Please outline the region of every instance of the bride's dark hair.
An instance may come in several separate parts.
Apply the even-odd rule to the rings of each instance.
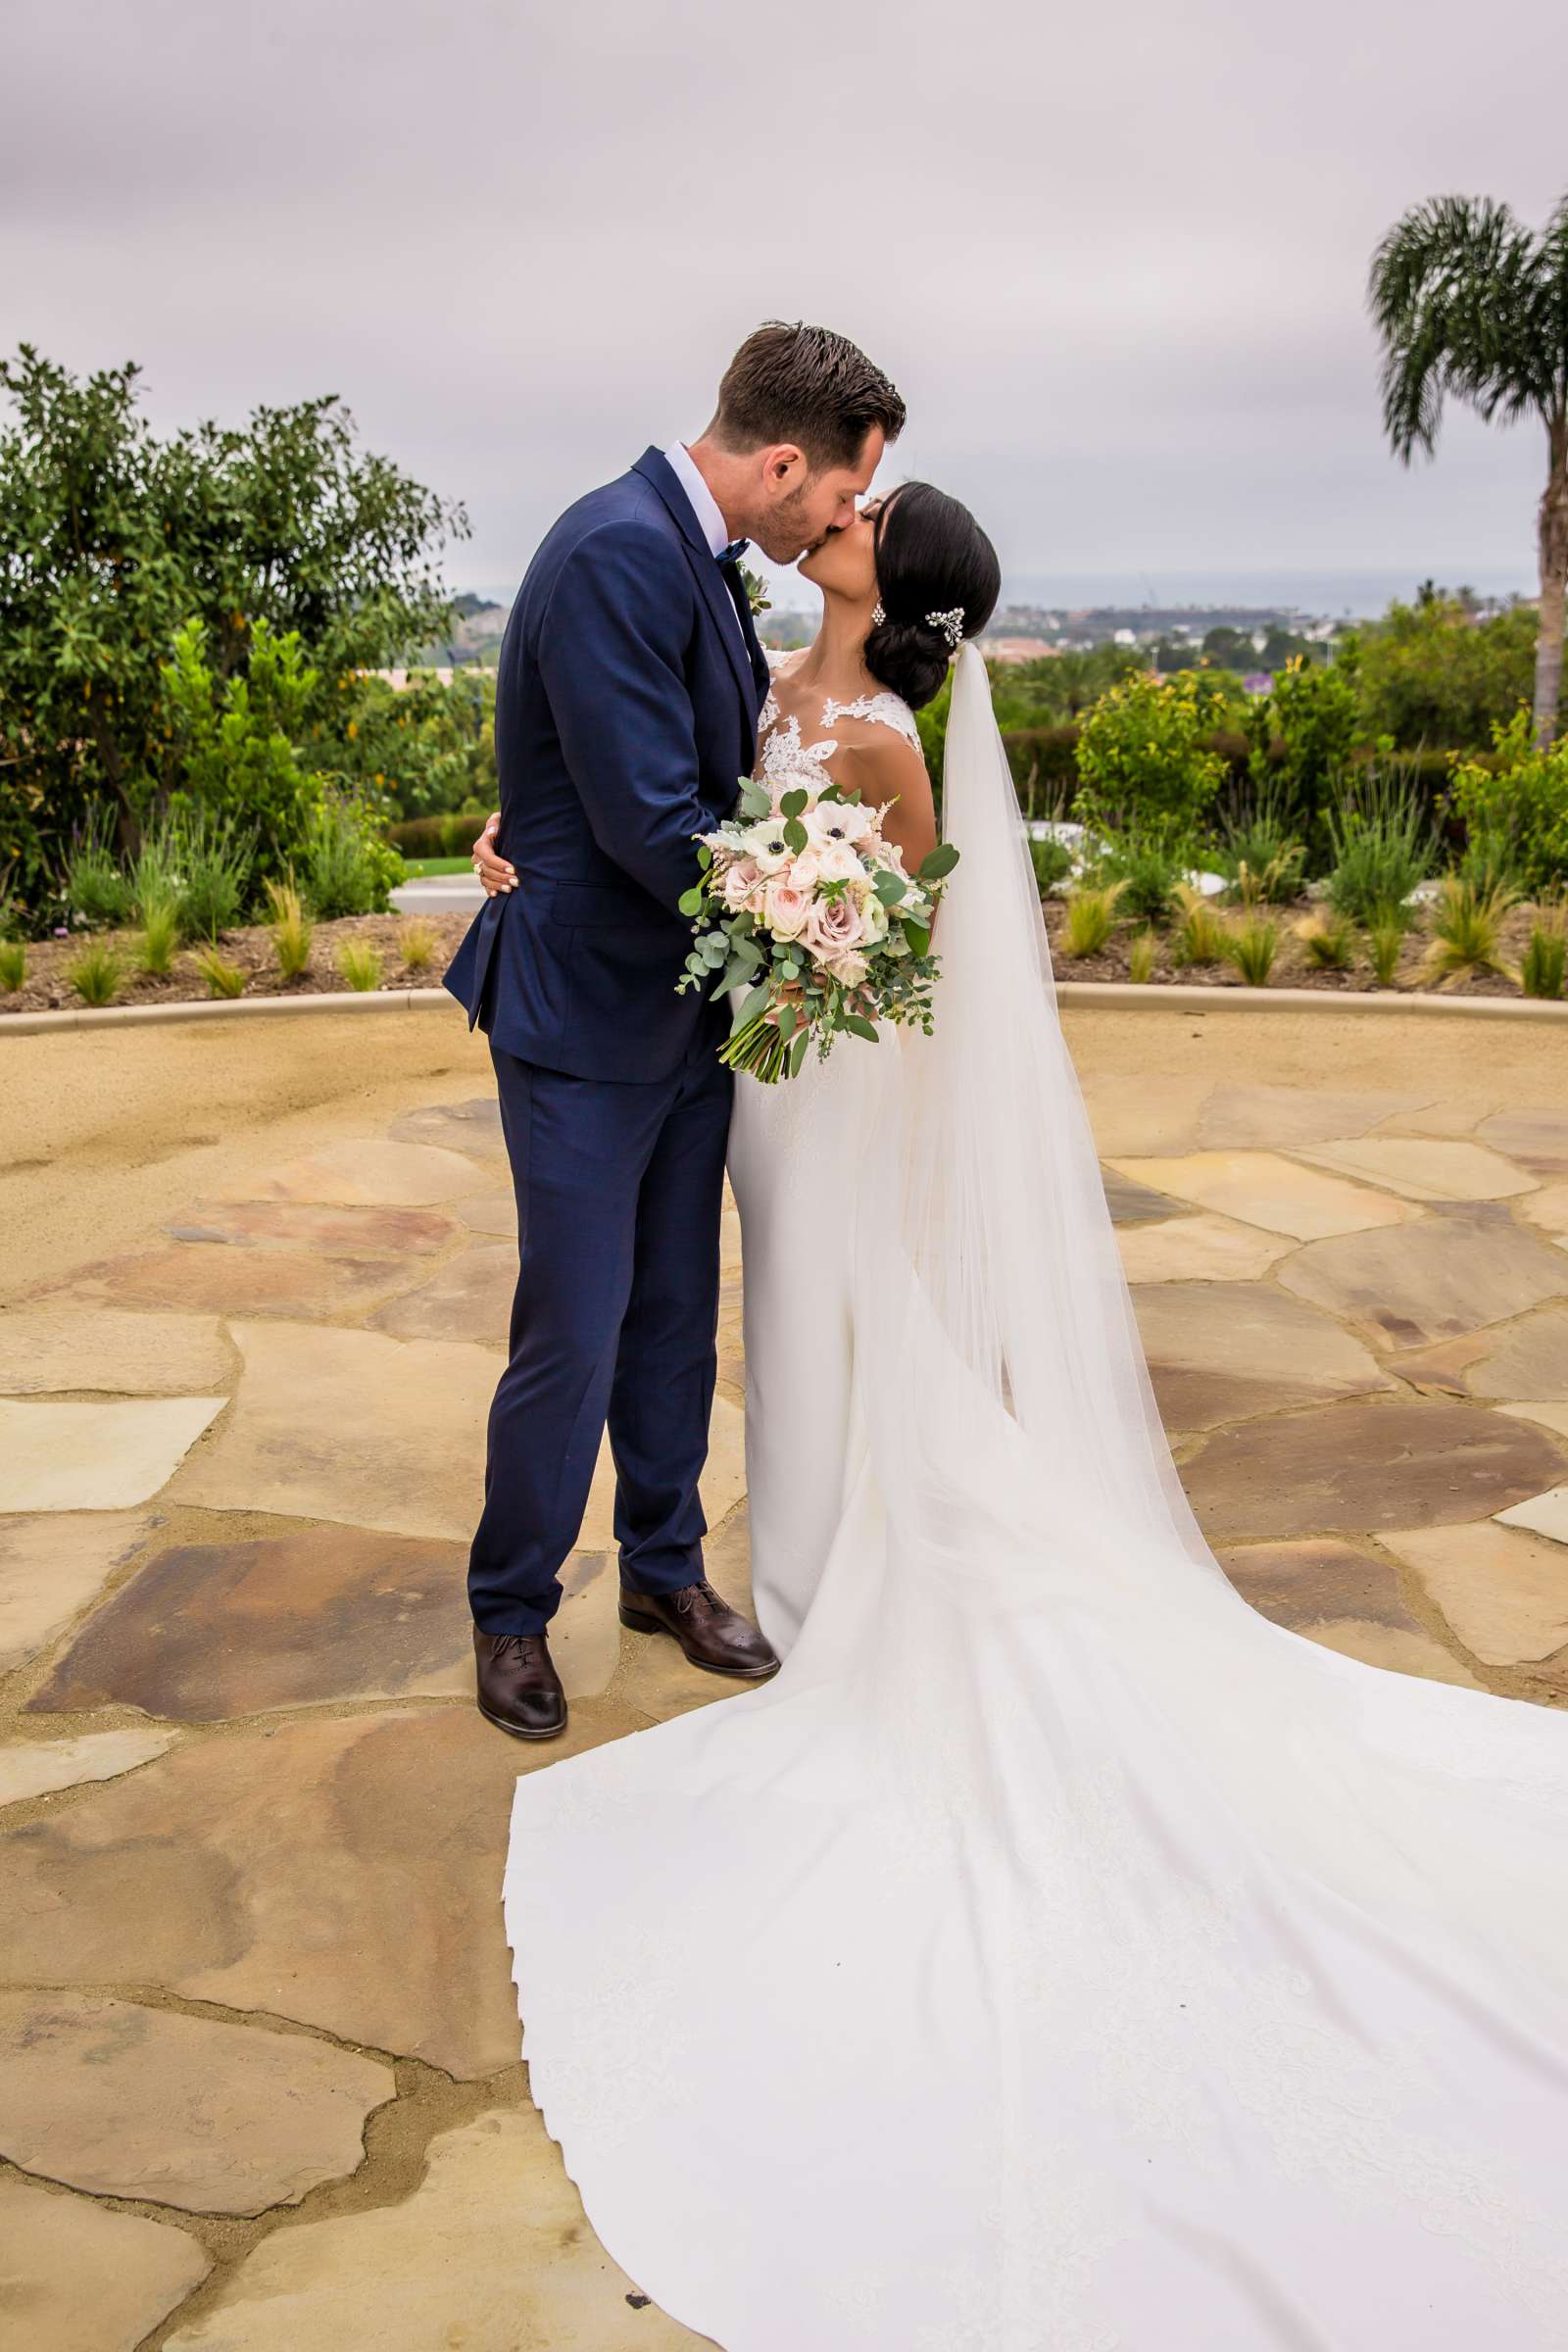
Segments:
[[[1000,594],[1001,568],[992,544],[964,505],[926,482],[913,481],[901,485],[884,500],[874,520],[876,577],[885,618],[871,628],[862,653],[867,667],[880,682],[915,710],[934,699],[947,674],[953,647],[946,632],[927,616],[962,611],[962,636],[974,639],[990,619]]]

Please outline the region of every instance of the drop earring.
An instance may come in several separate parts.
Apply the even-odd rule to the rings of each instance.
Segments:
[[[882,603],[879,599],[872,610],[871,620],[873,626],[879,626],[885,623],[887,616]]]

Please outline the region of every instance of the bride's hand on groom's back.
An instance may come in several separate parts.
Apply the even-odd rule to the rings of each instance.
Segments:
[[[510,861],[501,857],[496,846],[496,838],[500,822],[500,812],[496,811],[490,817],[472,846],[471,855],[473,869],[480,881],[488,898],[511,890],[516,887],[515,871]]]

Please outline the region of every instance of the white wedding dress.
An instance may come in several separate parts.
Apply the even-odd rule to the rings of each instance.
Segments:
[[[752,1535],[759,1614],[787,1656],[773,1683],[520,1780],[505,1900],[533,2091],[605,2245],[661,2306],[728,2352],[1558,2352],[1568,2340],[1568,1716],[1367,1667],[1274,1627],[1234,1593],[1191,1520],[1155,1417],[1087,1125],[1055,1016],[1043,930],[978,653],[959,655],[946,768],[946,830],[963,854],[941,917],[937,1035],[842,1044],[791,1085],[739,1087],[731,1166],[744,1220]]]

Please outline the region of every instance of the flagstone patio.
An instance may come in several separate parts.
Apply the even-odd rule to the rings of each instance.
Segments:
[[[515,1251],[497,1111],[476,1050],[445,1098],[387,1112],[387,1092],[352,1088],[307,1150],[287,1138],[202,1192],[170,1191],[161,1221],[40,1277],[5,1266],[0,1348],[0,2316],[29,2352],[658,2352],[698,2340],[658,2312],[604,2254],[527,2099],[497,1895],[513,1776],[725,1694],[725,1687],[617,1627],[607,1467],[600,1468],[557,1633],[573,1728],[560,1749],[519,1749],[473,1713],[463,1576]],[[1364,1040],[1324,1018],[1315,1081],[1284,1085],[1173,1050],[1167,1067],[1127,1071],[1113,1015],[1075,1043],[1156,1388],[1193,1501],[1239,1590],[1275,1621],[1377,1666],[1568,1706],[1568,1121],[1544,1075],[1521,1106],[1461,1028],[1438,1077],[1346,1090]],[[728,1216],[709,1504],[714,1581],[746,1595],[739,1230]],[[153,1047],[97,1031],[104,1058]],[[1566,1043],[1543,1031],[1543,1071]]]

